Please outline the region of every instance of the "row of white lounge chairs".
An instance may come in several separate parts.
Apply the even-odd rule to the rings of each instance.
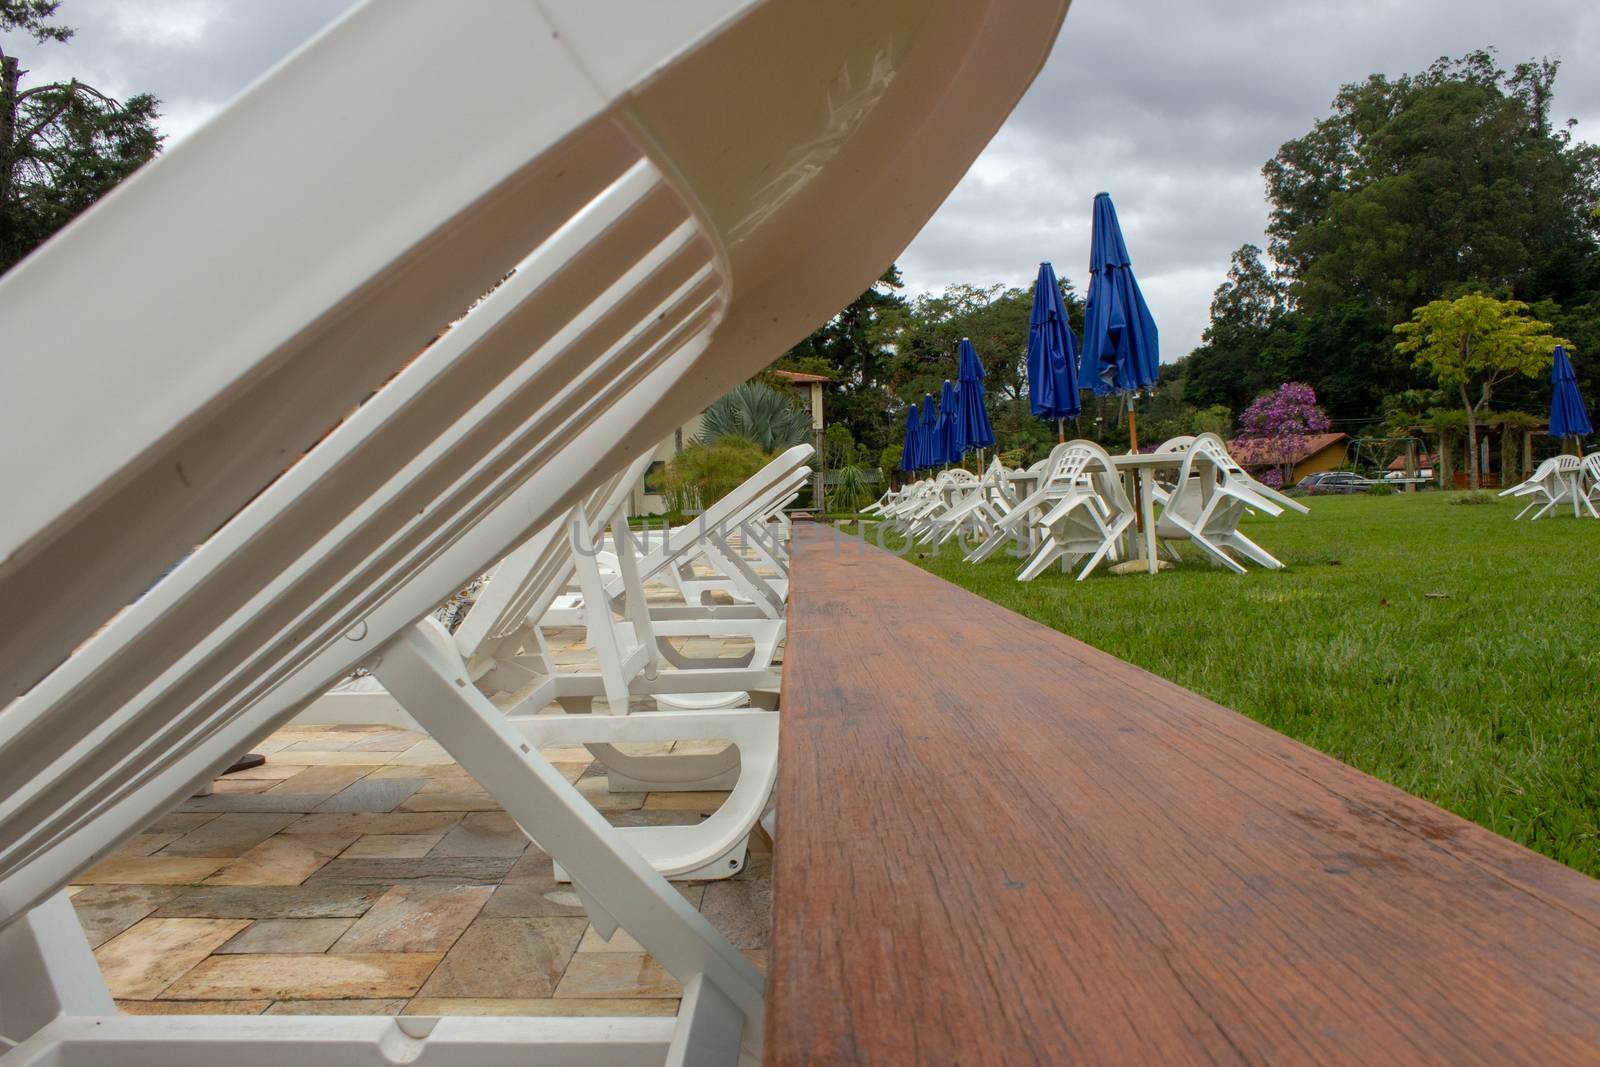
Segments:
[[[1543,460],[1528,479],[1500,491],[1500,496],[1527,500],[1527,504],[1513,519],[1520,519],[1532,512],[1531,521],[1555,514],[1558,509],[1570,504],[1574,517],[1582,517],[1585,512],[1591,517],[1600,518],[1600,451],[1581,457],[1569,454],[1557,455]]]
[[[748,836],[768,805],[776,775],[778,670],[776,662],[784,639],[789,521],[784,511],[809,476],[810,445],[788,449],[689,525],[639,533],[628,527],[627,500],[650,459],[648,455],[596,488],[566,514],[509,555],[489,573],[453,634],[431,616],[418,625],[454,673],[466,678],[530,744],[542,747],[586,744],[608,771],[608,786],[615,792],[732,790],[730,797],[710,818],[694,826],[628,826],[619,831],[657,871],[673,879],[694,880],[729,878],[745,865]],[[550,653],[545,628],[582,626],[599,668],[592,671],[561,670]],[[403,709],[427,700],[427,688],[409,671],[379,660],[372,672]],[[724,740],[733,742],[720,753],[630,756],[617,743]],[[745,639],[752,649],[741,657],[703,659],[684,654],[677,642],[705,637]],[[679,590],[683,605],[652,603],[645,591],[651,581]],[[629,715],[636,697],[649,697],[658,713]]]
[[[0,1065],[89,1063],[324,1067],[352,1063],[732,1064],[760,1059],[767,1005],[764,977],[657,869],[728,869],[770,789],[774,718],[764,707],[781,577],[756,585],[725,541],[695,540],[745,602],[706,619],[641,608],[643,573],[689,564],[693,545],[634,554],[626,537],[600,540],[639,456],[842,308],[923,228],[1039,71],[1065,13],[1065,0],[852,4],[836,0],[708,0],[688,5],[484,2],[465,31],[455,7],[422,0],[364,2],[0,279],[0,311],[11,353],[0,441],[0,831]],[[118,1015],[63,888],[355,670],[367,669],[562,867],[603,937],[625,928],[685,989],[678,1018],[125,1017]],[[623,836],[541,755],[540,744],[650,742],[686,737],[733,742],[741,761],[727,819],[679,833]],[[747,626],[760,652],[742,667],[675,666],[661,640],[675,624]],[[581,609],[603,655],[597,678],[547,674],[534,620]],[[638,764],[601,749],[614,773],[694,781],[728,770],[714,760]],[[506,561],[454,634],[429,616],[497,560]],[[593,715],[540,715],[543,697],[595,703]],[[692,709],[622,714],[634,692]],[[782,528],[761,514],[786,496],[777,488],[740,521]]]
[[[1017,580],[1030,581],[1058,562],[1064,572],[1085,560],[1077,578],[1084,579],[1103,561],[1114,561],[1137,550],[1130,535],[1140,511],[1115,460],[1093,441],[1076,440],[1057,445],[1048,456],[1024,471],[1007,470],[996,457],[981,478],[963,469],[949,470],[889,492],[865,509],[914,543],[941,545],[954,541],[966,547],[965,561],[978,564],[1006,548],[1025,560]],[[1240,520],[1251,510],[1276,517],[1286,509],[1305,512],[1305,506],[1251,477],[1231,456],[1219,437],[1208,433],[1165,441],[1156,452],[1173,455],[1169,478],[1151,483],[1152,505],[1161,507],[1154,531],[1158,549],[1177,561],[1176,541],[1189,542],[1216,565],[1244,574],[1238,554],[1267,568],[1281,568],[1280,562],[1238,530]],[[1017,483],[1033,486],[1026,493]]]

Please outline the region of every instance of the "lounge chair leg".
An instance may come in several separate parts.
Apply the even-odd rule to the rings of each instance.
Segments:
[[[686,986],[700,977],[715,986],[743,1015],[742,1048],[759,1056],[764,1015],[764,981],[758,971],[660,874],[546,761],[536,748],[515,731],[498,710],[418,627],[409,627],[383,649],[372,665],[383,686],[416,711],[423,726],[526,830],[537,830],[539,844],[572,875],[577,886]]]

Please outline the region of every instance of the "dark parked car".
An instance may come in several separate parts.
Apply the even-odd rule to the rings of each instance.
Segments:
[[[1308,475],[1296,482],[1294,487],[1302,492],[1309,493],[1320,480],[1326,476],[1326,472],[1321,472]]]
[[[1367,479],[1355,473],[1335,471],[1313,474],[1301,479],[1296,486],[1309,495],[1319,495],[1345,493],[1364,493],[1369,484]]]

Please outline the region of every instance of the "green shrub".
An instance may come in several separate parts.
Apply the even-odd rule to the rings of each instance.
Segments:
[[[705,508],[725,496],[767,463],[770,457],[752,439],[726,434],[708,443],[697,441],[688,445],[667,464],[666,481],[670,501],[684,501],[689,506]]]
[[[1394,486],[1383,482],[1377,482],[1366,487],[1366,494],[1373,496],[1384,496],[1393,495],[1395,491]]]
[[[1453,494],[1447,502],[1453,505],[1480,505],[1493,504],[1497,498],[1493,493],[1483,490],[1464,492]]]
[[[853,464],[838,470],[836,480],[830,490],[831,497],[829,501],[830,507],[838,511],[853,513],[866,504],[871,502],[871,488],[867,482],[865,469]]]

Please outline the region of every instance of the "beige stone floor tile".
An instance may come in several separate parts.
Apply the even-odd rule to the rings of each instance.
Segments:
[[[415,859],[335,859],[311,875],[307,884],[396,885],[408,883],[442,885],[491,885],[500,883],[516,861],[511,857],[430,857]]]
[[[529,838],[509,815],[503,812],[474,812],[468,814],[446,834],[428,855],[437,857],[454,856],[505,856],[520,857],[530,844]]]
[[[257,920],[216,950],[216,954],[315,953],[325,952],[346,932],[355,920],[348,918],[326,919],[273,919]]]
[[[731,746],[725,741],[710,740],[706,741],[679,741],[674,743],[671,750],[675,754],[720,754]]]
[[[605,952],[617,952],[643,954],[646,950],[626,931],[619,928],[613,934],[609,942],[602,939],[599,933],[591,924],[585,931],[576,951],[580,953]]]
[[[741,953],[765,976],[768,970],[769,949],[764,948],[758,949],[741,949]]]
[[[408,730],[387,730],[367,735],[351,745],[351,750],[358,751],[387,752],[403,752],[428,739],[423,734]]]
[[[603,775],[591,773],[588,777],[581,778],[576,784],[578,791],[599,811],[619,811],[640,809],[646,801],[646,793],[611,793],[607,786],[607,780]]]
[[[551,881],[544,882],[529,880],[505,883],[495,888],[482,913],[485,917],[524,918],[557,917],[583,917],[586,913],[580,900],[570,885],[559,885]]]
[[[162,999],[212,1000],[219,999],[386,999],[413,996],[441,960],[441,953],[383,953],[362,955],[270,954],[211,956],[163,992]]]
[[[202,826],[220,817],[220,813],[189,813],[171,812],[155,820],[141,832],[146,833],[172,833],[185,834]]]
[[[593,756],[585,746],[579,745],[569,746],[544,746],[540,750],[545,759],[553,763],[568,762],[580,762],[587,763],[593,760]]]
[[[395,809],[400,812],[445,812],[500,811],[500,803],[486,792],[451,792],[425,793],[420,791],[412,794]]]
[[[464,932],[418,994],[430,997],[451,997],[548,998],[560,980],[587,923],[583,918],[479,918]]]
[[[409,1015],[461,1016],[523,1016],[527,1017],[564,1016],[671,1016],[677,1013],[679,1001],[675,999],[622,999],[586,1000],[582,999],[444,998],[418,996],[409,1002],[402,1013]]]
[[[374,1016],[398,1015],[407,1004],[406,998],[388,999],[283,1000],[275,1001],[265,1013],[271,1015],[351,1015]]]
[[[200,856],[239,857],[296,820],[299,816],[289,813],[265,812],[229,812],[186,834],[178,840],[162,849],[158,855],[166,857]]]
[[[770,878],[734,879],[706,883],[700,909],[703,915],[739,949],[765,949],[768,945],[772,905]]]
[[[251,750],[259,754],[270,756],[280,751],[292,742],[286,739],[269,738],[256,744]]]
[[[312,886],[223,886],[185,889],[157,910],[156,917],[209,917],[259,919],[268,918],[355,918],[363,914],[380,898],[387,886],[329,884]]]
[[[337,856],[358,838],[356,834],[279,834],[258,845],[205,880],[206,885],[298,885],[322,866]]]
[[[668,810],[691,811],[709,814],[720,808],[730,793],[718,791],[709,792],[651,792],[642,804],[643,810]]]
[[[477,788],[477,783],[455,763],[442,763],[440,764],[387,764],[372,771],[369,777],[381,779],[386,778],[455,778],[460,780],[459,786],[465,788]]]
[[[625,755],[636,756],[652,756],[665,755],[672,751],[674,742],[619,742],[614,746]]]
[[[100,946],[95,954],[108,988],[115,999],[152,1000],[176,980],[202,961],[216,948],[248,925],[247,921],[232,919],[168,919],[146,918]],[[252,999],[232,996],[203,999]]]
[[[682,997],[681,985],[653,958],[643,953],[588,953],[574,955],[553,995],[558,999],[577,998],[615,998],[634,999]]]
[[[111,884],[77,887],[78,891],[72,894],[72,902],[91,948],[96,948],[141,920],[182,891],[176,886]]]
[[[441,837],[443,832],[458,822],[463,814],[458,812],[412,813],[336,812],[307,814],[285,828],[285,834],[382,834],[389,835],[438,833]]]
[[[148,856],[183,836],[182,832],[167,832],[163,833],[141,833],[129,839],[114,855],[127,856]]]
[[[374,779],[369,775],[331,796],[318,806],[316,812],[388,812],[430,780],[419,777]]]
[[[464,773],[438,774],[429,776],[417,790],[421,794],[428,795],[450,793],[463,793],[484,792],[483,787]],[[392,779],[411,768],[395,766],[386,769],[387,775]]]
[[[575,783],[582,778],[589,767],[591,763],[568,762],[552,763],[553,768],[565,778],[568,783]]]
[[[270,780],[250,779],[217,779],[210,786],[210,795],[255,795],[265,792],[273,786],[274,782]]]
[[[281,750],[281,754],[290,759],[294,758],[296,754],[306,752],[347,751],[358,739],[357,735],[329,734],[318,738],[296,741]]]
[[[187,885],[199,882],[229,862],[232,857],[196,857],[155,855],[147,857],[112,856],[75,878],[78,884],[91,885],[121,884],[136,885]]]
[[[382,765],[388,762],[395,753],[347,750],[326,751],[297,749],[292,751],[286,749],[283,753],[294,759],[295,763],[303,763],[309,767],[324,766],[359,766],[372,767]]]
[[[449,949],[471,923],[491,894],[491,886],[400,885],[392,888],[334,944],[332,951],[340,953],[408,952],[443,952]]]
[[[155,1015],[252,1015],[261,1014],[272,1001],[266,1000],[190,1001],[116,1000],[116,1006],[121,1014],[138,1016]]]
[[[308,767],[299,773],[274,784],[268,792],[277,795],[287,794],[296,795],[324,794],[330,796],[360,780],[370,771],[364,766],[354,766],[318,765]]]
[[[386,754],[389,758],[385,761],[399,765],[453,764],[455,759],[436,741],[429,739],[420,741],[401,752]]]
[[[341,854],[346,858],[371,858],[392,859],[419,858],[426,855],[444,837],[444,831],[422,834],[365,834]]]
[[[245,769],[222,776],[217,781],[252,780],[267,780],[272,781],[286,779],[307,769],[306,764],[297,764],[290,760],[274,755],[265,763],[256,767]]]

